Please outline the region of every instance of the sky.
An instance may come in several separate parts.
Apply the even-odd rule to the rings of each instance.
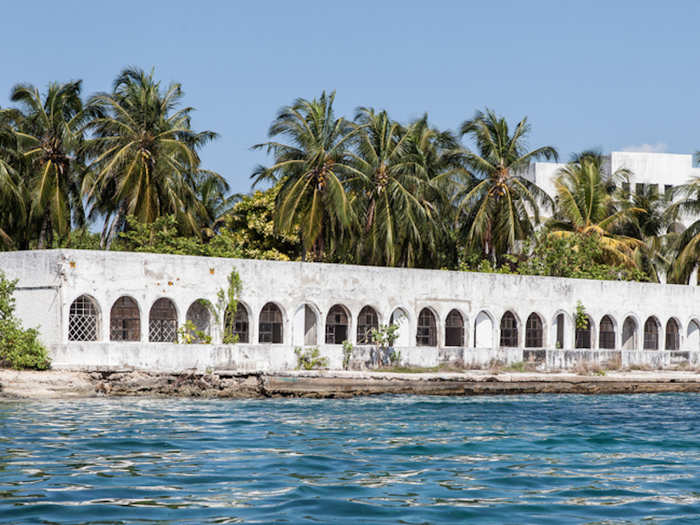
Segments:
[[[184,104],[194,107],[193,129],[217,131],[219,138],[202,151],[203,166],[225,175],[233,192],[250,192],[250,174],[255,165],[272,160],[249,147],[267,139],[267,130],[277,111],[298,97],[311,99],[324,91],[336,90],[336,113],[352,118],[358,105],[386,109],[393,118],[405,123],[426,113],[435,127],[455,130],[478,109],[491,108],[514,123],[527,115],[533,129],[527,143],[532,147],[552,144],[566,161],[573,152],[596,147],[604,152],[624,150],[693,153],[700,148],[700,29],[700,1],[564,1],[390,1],[312,2],[302,1],[236,2],[125,0],[115,3],[62,1],[4,2],[0,22],[0,106],[8,107],[11,87],[18,82],[31,83],[44,90],[49,82],[82,79],[84,96],[108,89],[122,68],[133,65],[154,72],[163,83],[180,82],[185,92]]]

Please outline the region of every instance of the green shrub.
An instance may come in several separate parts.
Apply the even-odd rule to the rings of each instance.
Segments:
[[[320,357],[320,351],[318,347],[302,349],[301,347],[296,347],[294,351],[297,357],[297,363],[296,370],[310,370],[328,368],[328,359],[325,357]]]
[[[343,351],[343,369],[348,370],[353,350],[353,346],[351,342],[347,340],[342,341]]]
[[[0,270],[0,366],[9,366],[16,369],[32,368],[41,370],[49,368],[50,362],[46,349],[38,340],[38,329],[24,329],[20,320],[14,316],[15,300],[13,296],[16,286],[16,280],[6,280],[4,273]]]

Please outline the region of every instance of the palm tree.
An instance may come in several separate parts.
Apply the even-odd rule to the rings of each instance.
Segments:
[[[288,142],[271,141],[254,145],[252,149],[263,149],[274,155],[274,164],[269,167],[258,167],[253,171],[254,186],[263,181],[280,181],[281,187],[277,198],[274,222],[276,230],[282,234],[289,234],[298,226],[301,230],[304,252],[312,251],[316,259],[331,251],[353,219],[344,185],[347,176],[356,173],[349,150],[350,144],[360,129],[342,118],[336,118],[333,109],[335,91],[328,95],[324,91],[317,100],[298,99],[291,105],[281,109],[270,127],[268,134],[270,138],[284,137]]]
[[[617,198],[617,184],[626,178],[629,173],[624,170],[619,170],[609,176],[604,175],[601,156],[587,152],[576,157],[565,167],[561,169],[555,183],[557,193],[555,214],[547,225],[550,235],[565,237],[574,233],[599,236],[605,262],[609,264],[635,267],[634,251],[645,246],[642,241],[627,235],[615,233],[617,229],[621,228],[633,221],[636,214],[643,213],[642,209],[627,205]]]
[[[38,247],[43,248],[55,233],[63,237],[71,228],[71,214],[74,223],[83,224],[84,218],[80,190],[81,180],[84,174],[83,165],[79,153],[84,134],[86,114],[80,97],[81,81],[76,81],[63,84],[51,83],[43,99],[36,87],[26,84],[17,84],[12,90],[10,100],[19,104],[19,108],[2,110],[3,119],[12,122],[19,147],[26,165],[28,185],[32,190],[31,199],[32,203],[31,214],[33,219],[39,221],[40,227]]]
[[[224,223],[227,217],[232,211],[236,203],[240,201],[241,195],[237,194],[228,196],[229,186],[225,179],[218,174],[207,170],[201,170],[195,177],[195,193],[198,201],[201,205],[201,211],[204,213],[200,220],[201,222],[202,233],[205,238],[211,238],[215,236],[219,229]]]
[[[465,164],[475,177],[467,179],[463,189],[457,194],[458,209],[463,212],[467,243],[470,248],[481,249],[491,260],[497,260],[512,249],[517,241],[525,239],[533,233],[535,226],[539,221],[539,206],[551,206],[551,200],[543,190],[523,175],[533,159],[557,159],[557,152],[552,146],[544,146],[528,151],[525,145],[525,140],[530,130],[527,118],[523,118],[515,127],[511,135],[507,121],[488,109],[484,112],[477,112],[473,118],[464,122],[460,128],[461,136],[468,135],[474,139],[477,152],[466,150],[464,156]]]
[[[29,197],[26,192],[26,187],[21,176],[22,168],[22,153],[18,143],[16,135],[9,119],[0,111],[0,241],[8,248],[19,246],[24,248],[19,238],[27,238],[27,221],[31,204]]]
[[[673,188],[672,197],[678,199],[667,208],[666,219],[673,224],[676,239],[674,254],[670,265],[669,282],[680,283],[688,283],[693,272],[700,264],[700,220],[694,220],[688,227],[683,229],[681,223],[684,219],[693,218],[700,216],[700,177],[692,177],[686,184]],[[695,155],[700,158],[700,151]]]
[[[123,71],[114,82],[112,93],[100,93],[90,98],[89,106],[94,117],[90,123],[93,136],[86,144],[85,150],[92,162],[93,175],[85,189],[86,195],[93,208],[92,212],[106,215],[102,243],[108,250],[117,232],[124,228],[125,216],[132,215],[141,222],[148,224],[165,215],[174,214],[182,234],[199,234],[199,217],[205,213],[196,197],[195,188],[200,162],[197,150],[218,135],[211,131],[195,132],[190,127],[191,106],[177,109],[183,96],[181,85],[173,82],[164,92],[152,76],[139,69],[130,68]]]
[[[378,113],[373,109],[363,107],[358,109],[355,120],[362,129],[358,139],[357,153],[353,155],[358,174],[348,182],[358,196],[357,203],[360,225],[356,237],[359,242],[354,243],[360,252],[359,259],[370,264],[394,266],[401,262],[406,265],[412,265],[423,241],[422,233],[437,220],[431,201],[425,199],[436,192],[418,161],[416,143],[416,124],[406,129],[396,122],[391,120],[385,110]]]

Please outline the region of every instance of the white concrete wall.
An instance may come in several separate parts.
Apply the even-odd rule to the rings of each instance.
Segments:
[[[661,323],[660,346],[664,347],[664,326],[673,317],[680,325],[680,349],[700,351],[700,339],[689,323],[700,323],[700,291],[694,286],[583,280],[526,276],[304,263],[228,259],[136,253],[66,250],[0,253],[0,265],[9,277],[19,277],[18,312],[28,326],[42,324],[42,339],[51,346],[56,364],[109,363],[163,366],[169,360],[188,369],[196,356],[195,366],[217,366],[221,363],[247,363],[240,366],[287,366],[294,361],[292,340],[299,341],[301,324],[291,322],[300,305],[307,304],[318,314],[317,341],[336,368],[342,361],[341,345],[323,345],[327,312],[334,304],[342,304],[350,313],[349,339],[356,344],[357,316],[366,304],[376,309],[380,322],[386,324],[397,307],[407,313],[399,342],[405,363],[431,367],[441,361],[438,347],[416,347],[416,326],[418,314],[425,306],[436,314],[439,345],[444,339],[445,317],[454,308],[465,318],[467,346],[462,358],[466,363],[483,354],[482,362],[499,358],[500,319],[510,309],[518,321],[519,348],[524,347],[526,319],[535,312],[543,322],[544,348],[555,349],[555,317],[562,312],[566,319],[563,350],[574,348],[573,313],[580,300],[593,321],[593,349],[597,348],[599,319],[608,314],[616,326],[616,348],[622,348],[621,326],[628,316],[636,321],[638,350],[645,320],[652,315]],[[214,333],[214,345],[208,345],[203,360],[195,347],[147,343],[149,309],[160,296],[173,299],[181,325],[188,307],[200,297],[215,302],[218,289],[226,287],[226,279],[233,267],[239,272],[243,285],[241,302],[249,312],[251,344],[232,348],[220,345],[220,329]],[[134,298],[140,307],[142,343],[109,342],[109,313],[112,305],[122,294]],[[98,343],[68,341],[68,321],[71,302],[84,293],[94,298],[100,313]],[[258,313],[268,301],[279,305],[284,321],[282,345],[258,345]],[[522,350],[508,348],[506,360],[522,359]],[[251,358],[237,357],[242,351],[251,352]],[[477,323],[477,319],[493,319],[493,323]]]

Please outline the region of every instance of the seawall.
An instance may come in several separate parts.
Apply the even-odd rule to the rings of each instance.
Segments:
[[[137,371],[24,371],[0,370],[0,399],[33,399],[111,396],[191,397],[214,398],[269,398],[282,397],[315,398],[344,398],[356,396],[389,394],[442,395],[459,396],[474,395],[559,394],[623,394],[677,392],[700,392],[700,374],[692,372],[610,372],[603,376],[567,374],[469,372],[465,373],[424,373],[420,374],[381,372],[321,371],[301,371],[278,373],[220,371],[216,373],[200,373],[192,371],[179,373],[160,373]]]

